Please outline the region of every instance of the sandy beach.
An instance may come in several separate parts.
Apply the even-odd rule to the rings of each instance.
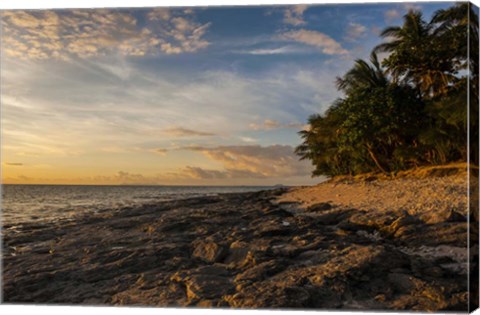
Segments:
[[[405,176],[387,180],[375,177],[339,178],[311,187],[287,188],[251,193],[239,193],[152,204],[86,216],[74,222],[34,223],[15,227],[3,226],[3,267],[4,303],[80,304],[89,305],[130,305],[265,308],[414,310],[431,311],[466,311],[468,304],[467,279],[467,201],[466,172],[454,171],[442,176]]]

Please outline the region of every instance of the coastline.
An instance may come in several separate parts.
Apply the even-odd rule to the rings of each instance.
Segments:
[[[3,299],[5,303],[40,303],[55,304],[173,306],[264,308],[415,310],[431,311],[444,310],[467,311],[467,229],[465,191],[460,187],[467,182],[461,173],[441,177],[401,178],[383,181],[377,179],[352,182],[346,179],[331,180],[312,187],[278,189],[249,193],[236,193],[163,202],[133,208],[129,207],[112,212],[107,211],[58,225],[28,223],[16,231],[3,228]],[[403,193],[406,200],[412,200],[408,186],[418,202],[410,209],[405,209],[402,199],[383,205],[370,201],[373,195],[384,200],[392,192]],[[350,191],[350,204],[342,199],[343,190]],[[452,197],[445,200],[443,193]]]

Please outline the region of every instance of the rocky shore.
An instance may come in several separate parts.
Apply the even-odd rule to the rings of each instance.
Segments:
[[[442,311],[467,311],[468,304],[467,279],[467,206],[465,177],[456,175],[442,177],[383,181],[367,179],[359,182],[331,181],[312,187],[288,189],[284,188],[253,193],[231,194],[152,204],[90,215],[73,222],[23,224],[19,226],[3,226],[3,302],[8,303],[174,306],[305,309],[350,309]]]

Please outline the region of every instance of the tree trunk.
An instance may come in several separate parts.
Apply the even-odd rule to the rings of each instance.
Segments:
[[[372,159],[376,165],[383,173],[388,174],[388,173],[382,166],[378,160],[375,154],[372,149],[372,146],[369,144],[366,145],[369,154]]]

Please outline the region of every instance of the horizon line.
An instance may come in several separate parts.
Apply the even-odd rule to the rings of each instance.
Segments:
[[[9,185],[36,186],[121,186],[142,186],[147,187],[145,186],[154,187],[173,187],[171,186],[180,187],[284,187],[305,186],[309,185],[286,185],[282,184],[266,185],[191,185],[175,184],[171,185],[167,184],[73,184],[51,183],[1,183],[0,186]]]

